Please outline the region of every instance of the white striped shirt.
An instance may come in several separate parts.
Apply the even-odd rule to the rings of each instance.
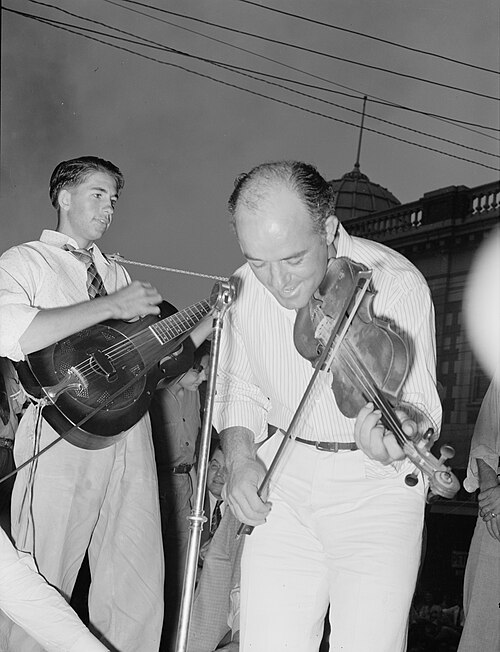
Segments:
[[[236,299],[228,313],[222,334],[214,412],[214,426],[219,432],[227,427],[242,426],[253,431],[257,442],[267,437],[267,423],[287,429],[314,371],[310,363],[297,352],[292,338],[296,312],[282,307],[254,275],[249,265],[245,264],[235,272]],[[420,272],[402,255],[381,244],[350,236],[340,224],[337,257],[346,257],[371,269],[373,273],[371,287],[374,292],[373,311],[376,316],[391,321],[395,330],[409,343],[411,365],[400,399],[422,410],[438,430],[441,423],[441,407],[436,388],[435,372],[436,362],[434,311],[428,286]],[[354,418],[347,418],[338,409],[331,387],[332,375],[322,372],[317,379],[311,400],[306,404],[300,424],[300,437],[317,441],[354,442]]]

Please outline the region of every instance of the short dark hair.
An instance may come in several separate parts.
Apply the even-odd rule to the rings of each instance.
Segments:
[[[210,355],[211,343],[209,340],[205,340],[194,352],[192,368],[197,371],[201,371],[201,361],[203,357]]]
[[[233,190],[228,202],[228,208],[232,218],[233,227],[235,224],[235,213],[239,203],[243,203],[250,209],[257,209],[259,202],[267,197],[271,189],[277,184],[281,184],[296,192],[305,205],[311,217],[315,231],[321,234],[325,233],[325,223],[328,216],[335,212],[335,194],[332,188],[313,165],[297,161],[279,161],[261,164],[255,167],[247,173],[241,175],[236,178]]]
[[[84,156],[59,163],[54,170],[51,176],[49,184],[49,192],[50,200],[54,208],[58,210],[58,197],[61,190],[66,187],[78,185],[86,180],[88,176],[95,172],[103,172],[112,176],[115,180],[118,194],[119,194],[124,185],[124,178],[122,172],[112,162],[93,156]]]

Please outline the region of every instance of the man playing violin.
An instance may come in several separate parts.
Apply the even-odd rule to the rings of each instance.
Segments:
[[[158,652],[163,615],[163,561],[157,479],[149,418],[146,414],[118,442],[99,450],[87,450],[73,445],[63,439],[17,475],[12,498],[12,533],[18,549],[32,552],[41,574],[69,600],[83,558],[87,550],[92,578],[89,595],[90,624],[108,644],[121,652]],[[108,230],[124,180],[121,171],[112,163],[96,157],[88,156],[61,162],[53,171],[50,182],[50,200],[57,212],[57,230],[44,230],[39,240],[11,248],[0,257],[0,354],[15,361],[84,329],[109,319],[132,320],[144,315],[159,315],[162,296],[147,282],[131,281],[125,269],[102,254],[95,243]],[[58,434],[40,414],[39,406],[32,404],[21,421],[15,439],[15,458],[18,466],[58,438]],[[18,639],[12,650],[40,649]],[[209,329],[205,325],[196,344],[205,338]]]
[[[345,418],[335,402],[330,371],[320,374],[295,441],[291,443],[270,483],[268,496],[256,493],[284,436],[280,431],[265,441],[268,422],[286,431],[311,377],[312,365],[295,350],[293,335],[296,312],[307,305],[324,278],[330,258],[345,257],[372,269],[373,313],[388,320],[409,343],[411,364],[400,397],[437,430],[440,426],[441,410],[435,379],[434,313],[428,286],[419,271],[401,255],[380,244],[348,235],[334,214],[334,198],[330,187],[313,166],[298,162],[280,162],[261,165],[238,178],[228,204],[236,234],[246,262],[234,275],[237,297],[227,317],[222,336],[213,426],[220,432],[228,470],[226,497],[238,520],[256,529],[246,536],[242,564],[241,607],[241,651],[308,652],[318,651],[328,606],[331,626],[330,652],[397,652],[405,649],[407,617],[419,567],[426,483],[422,477],[414,487],[404,482],[412,468],[393,434],[382,426],[380,411],[371,403],[361,406],[357,418]],[[406,436],[416,433],[417,424],[398,412]]]

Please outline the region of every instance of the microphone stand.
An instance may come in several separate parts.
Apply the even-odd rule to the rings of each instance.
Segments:
[[[193,509],[189,517],[190,527],[182,593],[175,652],[186,652],[191,614],[193,603],[201,535],[203,525],[207,520],[203,510],[210,444],[217,369],[219,355],[221,334],[223,323],[223,317],[233,301],[235,291],[234,284],[230,283],[221,283],[222,287],[214,309],[213,332],[206,396],[202,424],[197,471],[198,478]]]

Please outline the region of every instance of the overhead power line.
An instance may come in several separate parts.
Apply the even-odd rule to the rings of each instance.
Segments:
[[[262,79],[262,75],[267,76],[266,73],[259,72],[198,56],[170,47],[152,40],[93,19],[88,18],[37,0],[29,0],[32,2],[53,8],[65,14],[115,31],[121,34],[138,38],[149,46],[165,51],[190,58],[234,72],[243,76],[296,94],[344,110],[361,115],[360,111],[311,95],[277,83]],[[368,117],[380,122],[443,142],[485,155],[500,158],[497,154],[493,154],[484,150],[462,144],[446,138],[428,133],[368,114]],[[124,39],[128,42],[138,45],[144,44],[130,39]],[[285,80],[291,83],[301,83],[293,80]],[[114,1],[110,4],[117,5]]]
[[[393,70],[387,68],[353,60],[287,42],[274,39],[250,32],[226,26],[161,8],[145,3],[138,2],[138,0],[121,0],[125,2],[148,8],[163,13],[189,19],[204,24],[231,32],[240,34],[271,43],[294,49],[327,58],[344,62],[374,70],[407,78],[440,87],[473,95],[487,99],[498,101],[498,97],[493,96],[468,89],[462,88],[428,79]],[[33,2],[37,0],[29,0]]]
[[[500,128],[487,126],[429,112],[406,106],[380,98],[369,93],[339,83],[265,55],[206,34],[201,32],[131,7],[122,5],[114,0],[103,0],[107,3],[153,20],[202,37],[212,41],[276,64],[291,70],[328,83],[334,86],[352,91],[352,94],[328,88],[317,86],[296,80],[287,80],[281,77],[262,72],[258,74],[284,81],[286,81],[313,89],[357,99],[367,96],[372,104],[378,104],[418,114],[451,124],[486,138],[498,140],[495,136],[478,131],[472,127],[489,131],[499,132]],[[29,0],[34,2],[37,0]]]
[[[403,49],[417,53],[441,59],[456,64],[498,75],[500,71],[484,67],[436,53],[406,45],[340,26],[313,19],[305,16],[292,13],[255,2],[251,0],[236,0],[242,3],[254,6],[265,10],[297,19],[328,28],[352,34]]]
[[[313,100],[317,101],[354,113],[361,114],[361,112],[321,98],[295,90],[283,85],[263,79],[255,71],[197,56],[165,45],[152,40],[93,19],[88,18],[37,0],[29,1],[56,9],[60,12],[96,25],[110,29],[119,33],[141,39],[142,43],[129,39],[120,39],[135,45],[144,45],[179,55],[183,56],[216,66],[254,80],[274,86]],[[500,158],[499,156],[474,147],[464,145],[451,140],[402,125],[368,114],[372,119],[421,135],[485,155]],[[112,35],[106,35],[112,38],[119,38]],[[82,27],[75,26],[79,29],[86,30]],[[103,35],[102,31],[97,34]]]
[[[127,40],[122,38],[74,25],[74,29],[69,28],[66,23],[49,19],[4,7],[6,11],[22,16],[82,37],[134,55],[152,61],[188,72],[231,88],[235,88],[256,96],[321,117],[357,128],[356,124],[342,119],[327,115],[305,107],[301,107],[286,101],[266,95],[262,93],[230,83],[176,64],[158,59],[121,46],[116,45],[90,35],[82,33],[81,30],[117,39]],[[417,143],[370,128],[365,126],[365,130],[388,138],[456,159],[465,161],[489,169],[498,169],[492,166],[422,144]],[[170,49],[164,47],[167,51]]]

